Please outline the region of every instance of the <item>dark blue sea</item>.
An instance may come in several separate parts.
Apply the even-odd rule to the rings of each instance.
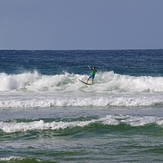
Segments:
[[[163,50],[70,50],[64,51],[44,50],[0,50],[0,162],[7,163],[30,163],[45,162],[49,163],[53,162],[86,163],[108,163],[155,162],[163,162]],[[90,73],[88,66],[97,66],[97,72],[93,84],[89,85],[83,84],[80,80],[86,81]]]

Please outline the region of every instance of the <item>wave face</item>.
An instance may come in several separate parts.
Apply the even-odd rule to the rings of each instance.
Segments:
[[[123,75],[117,74],[111,71],[109,72],[99,72],[96,77],[94,83],[94,85],[88,86],[85,85],[78,80],[80,79],[85,80],[87,79],[87,75],[72,74],[68,73],[53,75],[44,75],[40,74],[36,71],[34,72],[29,72],[18,74],[14,74],[10,75],[5,73],[0,73],[0,91],[3,92],[15,91],[36,92],[40,91],[61,92],[89,92],[94,93],[92,92],[99,93],[131,93],[152,92],[163,92],[163,77],[140,76],[138,77],[126,75]]]

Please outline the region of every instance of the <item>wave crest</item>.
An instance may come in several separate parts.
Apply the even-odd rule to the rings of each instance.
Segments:
[[[56,130],[70,128],[79,127],[83,127],[87,126],[91,124],[99,123],[104,125],[115,126],[122,124],[126,124],[131,126],[133,127],[144,126],[150,124],[155,124],[161,126],[163,125],[163,120],[161,117],[145,116],[141,117],[137,116],[121,115],[107,115],[107,116],[102,118],[89,120],[83,121],[74,121],[70,122],[60,121],[45,122],[42,120],[30,122],[0,122],[0,128],[3,132],[10,133],[17,132],[21,132],[33,130]]]
[[[27,72],[20,74],[12,74],[0,73],[0,90],[1,92],[12,91],[32,91],[36,92],[41,91],[64,92],[86,92],[109,93],[117,93],[126,92],[130,93],[135,92],[163,92],[163,77],[159,77],[143,76],[135,77],[133,76],[116,74],[112,71],[108,72],[99,72],[96,77],[95,80],[95,84],[89,87],[80,82],[78,79],[86,80],[87,76],[87,75],[72,74],[68,73],[52,75],[46,75],[40,74],[36,71],[32,72]]]

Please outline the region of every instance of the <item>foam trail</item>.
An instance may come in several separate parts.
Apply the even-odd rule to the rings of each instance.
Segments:
[[[66,93],[62,94],[38,94],[34,93],[36,94],[26,94],[0,95],[0,108],[33,108],[40,107],[38,108],[53,107],[70,107],[68,106],[74,107],[78,106],[79,107],[91,106],[98,107],[119,106],[127,106],[125,107],[132,106],[148,106],[163,105],[163,94],[133,94],[135,95],[128,94],[130,95],[123,94],[117,95],[97,94],[92,96],[92,94],[83,94],[85,93],[79,94],[70,94]]]
[[[36,71],[32,72],[27,72],[20,74],[12,74],[12,75],[4,73],[0,73],[0,90],[1,92],[12,91],[32,91],[36,92],[41,91],[64,92],[80,92],[109,93],[113,92],[114,93],[126,92],[130,93],[139,92],[163,92],[163,77],[159,77],[143,76],[135,77],[133,76],[116,74],[113,72],[99,72],[96,77],[95,80],[95,84],[89,87],[84,85],[85,84],[80,83],[78,79],[86,79],[87,75],[72,74],[68,73],[52,75],[44,75],[40,74]]]
[[[150,116],[144,116],[144,117],[124,115],[107,115],[107,116],[102,118],[90,120],[88,121],[80,121],[66,122],[62,121],[56,122],[55,121],[51,122],[45,122],[42,120],[30,122],[18,122],[20,123],[14,122],[0,122],[0,129],[7,133],[11,133],[20,131],[39,130],[48,130],[46,129],[55,130],[68,128],[79,127],[84,127],[90,125],[88,124],[98,123],[96,122],[106,125],[118,125],[122,123],[127,124],[131,126],[143,126],[145,125],[154,123],[158,125],[163,125],[163,118],[154,117]]]

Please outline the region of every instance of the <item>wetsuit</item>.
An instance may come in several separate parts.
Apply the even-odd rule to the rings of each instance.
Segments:
[[[93,80],[97,71],[96,69],[91,69],[91,75],[90,73],[89,79],[92,78]]]

